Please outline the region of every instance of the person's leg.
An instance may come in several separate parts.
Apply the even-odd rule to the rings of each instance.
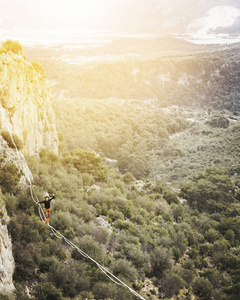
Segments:
[[[49,220],[51,211],[51,208],[49,208],[48,211],[47,224],[49,224]]]
[[[50,210],[51,209],[46,209],[45,207],[44,211],[45,209],[46,223],[47,224],[49,224]]]

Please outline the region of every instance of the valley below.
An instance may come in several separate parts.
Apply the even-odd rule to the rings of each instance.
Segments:
[[[219,45],[199,45],[171,37],[149,39],[136,37],[125,37],[96,46],[82,49],[76,48],[72,45],[23,47],[23,53],[9,53],[5,48],[0,55],[9,78],[3,77],[6,86],[11,84],[12,72],[17,71],[16,64],[28,66],[34,79],[34,88],[28,89],[36,98],[21,96],[31,84],[30,71],[12,91],[12,97],[20,102],[26,98],[25,107],[33,108],[38,119],[39,132],[32,144],[37,146],[35,155],[27,149],[27,129],[23,133],[15,131],[15,140],[20,151],[24,152],[27,164],[33,176],[34,198],[41,200],[46,193],[54,194],[56,198],[53,202],[50,224],[95,260],[106,267],[145,299],[239,300],[240,248],[240,84],[240,63],[239,44]],[[101,272],[99,268],[61,238],[57,238],[39,218],[37,205],[31,201],[32,189],[21,184],[20,179],[27,175],[15,163],[7,160],[8,154],[17,152],[7,132],[7,127],[1,122],[1,156],[0,182],[2,193],[2,211],[9,216],[7,228],[12,241],[12,251],[15,264],[13,279],[15,290],[11,293],[0,294],[3,299],[37,299],[93,299],[132,300],[137,298],[130,291],[113,283]],[[7,115],[13,114],[9,120],[10,127],[15,113],[6,106],[7,86],[1,93],[2,111]],[[24,118],[19,117],[16,122],[24,122]],[[38,90],[40,85],[45,93]],[[46,80],[50,83],[52,94]]]

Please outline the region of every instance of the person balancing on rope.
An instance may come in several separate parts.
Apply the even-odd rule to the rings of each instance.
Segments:
[[[44,212],[45,210],[46,219],[46,223],[49,224],[50,212],[51,214],[50,202],[55,198],[53,193],[51,199],[49,196],[45,196],[44,200],[45,198],[45,200],[40,202],[36,202],[39,204],[43,203],[45,205]]]

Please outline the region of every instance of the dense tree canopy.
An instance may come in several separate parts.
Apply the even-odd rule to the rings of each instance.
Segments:
[[[20,182],[21,173],[15,164],[7,164],[3,166],[2,166],[0,170],[0,184],[2,188],[3,192],[13,193],[16,192],[18,186],[19,180]]]
[[[184,185],[181,189],[181,196],[188,200],[188,202],[192,207],[196,208],[200,211],[205,211],[213,213],[224,211],[235,201],[234,196],[234,185],[232,181],[226,171],[218,169],[212,167],[207,169],[206,172],[195,177],[193,182]]]
[[[210,168],[200,175],[194,177],[193,181],[183,186],[181,191],[187,202],[179,203],[179,195],[168,185],[158,180],[154,182],[149,180],[137,181],[129,174],[123,175],[109,168],[105,179],[92,177],[95,172],[102,169],[101,160],[95,154],[82,150],[76,150],[61,157],[45,149],[40,152],[40,159],[32,157],[27,160],[34,175],[34,183],[36,194],[40,200],[44,191],[55,192],[56,198],[52,207],[51,224],[80,247],[85,252],[102,264],[139,292],[149,299],[162,292],[166,299],[180,293],[191,294],[207,299],[226,296],[233,297],[237,292],[237,273],[240,267],[239,246],[240,229],[239,224],[239,204],[233,192],[234,184],[225,170]],[[33,291],[36,299],[65,299],[77,297],[81,299],[85,295],[113,299],[135,299],[129,292],[110,283],[96,266],[53,236],[49,236],[49,228],[42,223],[37,215],[37,207],[31,200],[29,191],[19,191],[14,197],[5,191],[3,195],[11,218],[8,226],[13,242],[13,251],[16,264],[14,279],[19,285],[16,293],[23,295],[20,285],[26,281],[38,282]],[[222,274],[223,270],[232,276],[223,279]],[[149,279],[152,285],[148,290]]]
[[[48,149],[40,150],[39,157],[28,157],[27,161],[33,174],[34,197],[40,202],[46,192],[55,194],[56,199],[51,202],[50,224],[97,261],[110,270],[146,299],[167,299],[171,298],[229,300],[238,299],[240,268],[240,169],[239,83],[239,51],[233,49],[189,56],[156,58],[97,64],[86,68],[60,63],[49,65],[47,70],[51,69],[50,78],[55,80],[54,92],[68,88],[68,94],[78,98],[58,100],[54,103],[60,140],[60,156]],[[16,299],[28,300],[25,285],[31,285],[30,294],[37,299],[89,299],[134,300],[135,296],[126,289],[111,282],[94,263],[66,244],[63,239],[57,238],[39,218],[37,205],[31,199],[30,189],[18,187],[21,173],[15,165],[6,163],[1,159],[0,183],[9,217],[8,227],[12,240],[15,263],[14,279]],[[21,53],[10,43],[10,52]],[[5,135],[5,139],[11,148],[9,136]],[[39,65],[32,63],[35,70],[39,71]],[[3,295],[7,300],[12,297]]]

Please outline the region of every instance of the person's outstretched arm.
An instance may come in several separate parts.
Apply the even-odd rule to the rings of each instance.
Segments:
[[[50,201],[54,199],[55,199],[55,197],[53,193],[52,196],[49,200]]]
[[[40,204],[45,202],[45,200],[40,202],[38,202],[40,201],[36,202],[36,205]]]

